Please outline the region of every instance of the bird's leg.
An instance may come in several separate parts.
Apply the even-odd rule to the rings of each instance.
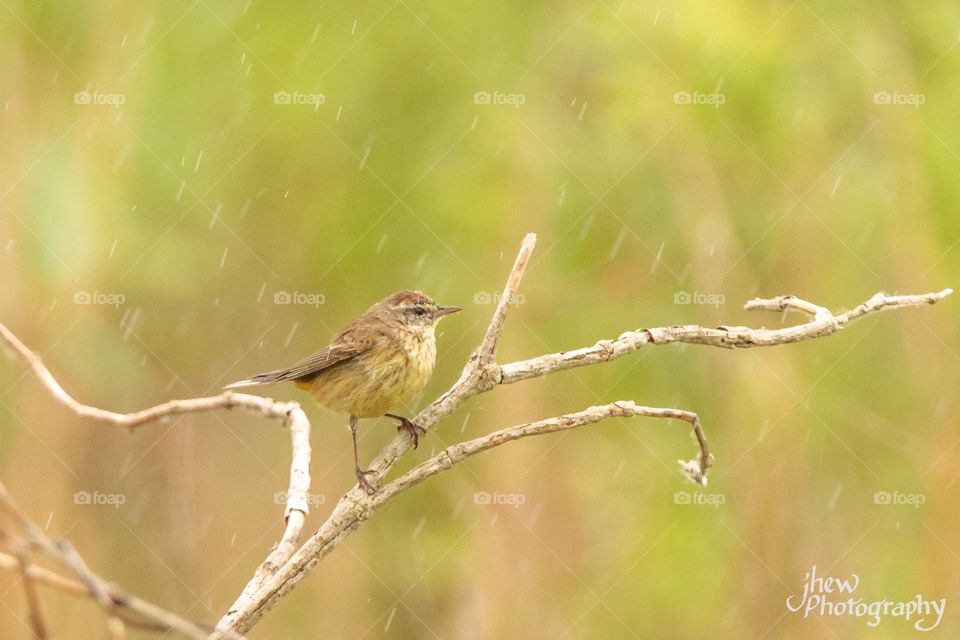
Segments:
[[[413,441],[413,447],[415,450],[418,446],[420,435],[426,435],[426,430],[405,417],[389,413],[385,413],[384,416],[398,420],[400,423],[397,428],[398,432],[403,431],[410,435]]]
[[[366,479],[366,474],[375,474],[376,472],[372,470],[362,470],[359,465],[359,459],[357,437],[357,426],[358,418],[354,415],[350,415],[350,427],[352,435],[355,464],[355,472],[358,483],[369,495],[375,494],[376,490]]]

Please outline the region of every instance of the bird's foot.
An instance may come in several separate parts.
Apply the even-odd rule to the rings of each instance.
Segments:
[[[419,443],[419,437],[426,434],[426,430],[405,417],[389,413],[384,416],[398,420],[400,424],[396,427],[398,432],[406,432],[413,439],[413,448],[416,449]]]
[[[358,466],[355,470],[358,485],[369,495],[373,495],[378,490],[365,478],[369,474],[377,475],[375,470],[361,470]]]

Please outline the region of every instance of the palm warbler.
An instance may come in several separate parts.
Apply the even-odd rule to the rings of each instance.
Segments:
[[[401,291],[381,300],[336,334],[328,346],[288,368],[267,372],[227,385],[225,389],[290,381],[309,391],[320,405],[334,412],[348,414],[353,443],[356,476],[359,484],[370,494],[375,491],[366,478],[367,471],[360,470],[357,442],[357,423],[359,418],[386,416],[399,421],[398,431],[405,431],[410,435],[416,449],[422,429],[407,418],[386,412],[393,407],[406,404],[424,387],[434,370],[436,352],[435,329],[441,317],[462,310],[453,306],[441,306],[420,291]]]

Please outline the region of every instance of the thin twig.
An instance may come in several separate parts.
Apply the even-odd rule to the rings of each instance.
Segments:
[[[90,570],[68,542],[64,540],[54,541],[47,537],[41,528],[32,521],[13,499],[4,484],[0,481],[0,505],[22,528],[25,540],[32,546],[42,550],[62,563],[77,575],[85,591],[91,594],[110,616],[119,615],[121,609],[126,609],[147,620],[163,631],[175,631],[195,640],[207,639],[208,632],[199,626],[161,608],[124,592],[109,584]],[[232,631],[224,636],[236,640],[242,640],[242,635]]]
[[[216,396],[174,400],[133,413],[116,413],[80,403],[64,390],[44,364],[39,356],[26,347],[12,332],[0,323],[0,338],[25,360],[35,374],[57,401],[78,415],[132,429],[174,415],[215,410],[239,408],[272,419],[282,420],[290,429],[292,449],[290,480],[286,495],[284,515],[285,528],[280,539],[254,574],[244,591],[253,591],[292,556],[300,537],[309,509],[310,471],[310,422],[298,403],[277,401],[270,398],[234,392],[225,392]]]
[[[31,564],[29,558],[28,543],[19,540],[14,543],[13,548],[25,592],[31,627],[34,637],[38,640],[47,640],[49,635],[34,581],[30,574]]]
[[[501,429],[477,438],[453,445],[407,472],[383,487],[373,498],[371,508],[378,506],[400,493],[447,469],[469,457],[521,438],[558,432],[596,423],[611,417],[626,417],[641,416],[684,420],[692,426],[698,442],[699,454],[696,459],[689,461],[679,461],[684,470],[695,483],[705,485],[707,471],[713,463],[713,457],[710,453],[697,415],[691,412],[675,409],[640,406],[631,401],[619,401],[605,405],[590,407],[582,411]]]
[[[509,384],[536,377],[540,377],[559,371],[613,360],[633,352],[647,344],[657,345],[678,342],[707,345],[728,348],[745,348],[780,345],[833,334],[850,322],[873,311],[935,303],[953,293],[950,288],[939,292],[905,296],[889,296],[879,293],[849,312],[834,314],[824,308],[792,296],[751,300],[744,306],[748,310],[782,310],[791,307],[814,316],[808,322],[784,328],[774,329],[727,326],[708,328],[695,325],[680,325],[623,332],[617,339],[602,340],[589,347],[545,355],[501,365],[499,369],[499,384]]]

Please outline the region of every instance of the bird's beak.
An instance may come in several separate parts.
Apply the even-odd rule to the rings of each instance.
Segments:
[[[435,312],[434,316],[437,318],[450,314],[458,312],[462,310],[462,308],[454,306],[439,306]]]

